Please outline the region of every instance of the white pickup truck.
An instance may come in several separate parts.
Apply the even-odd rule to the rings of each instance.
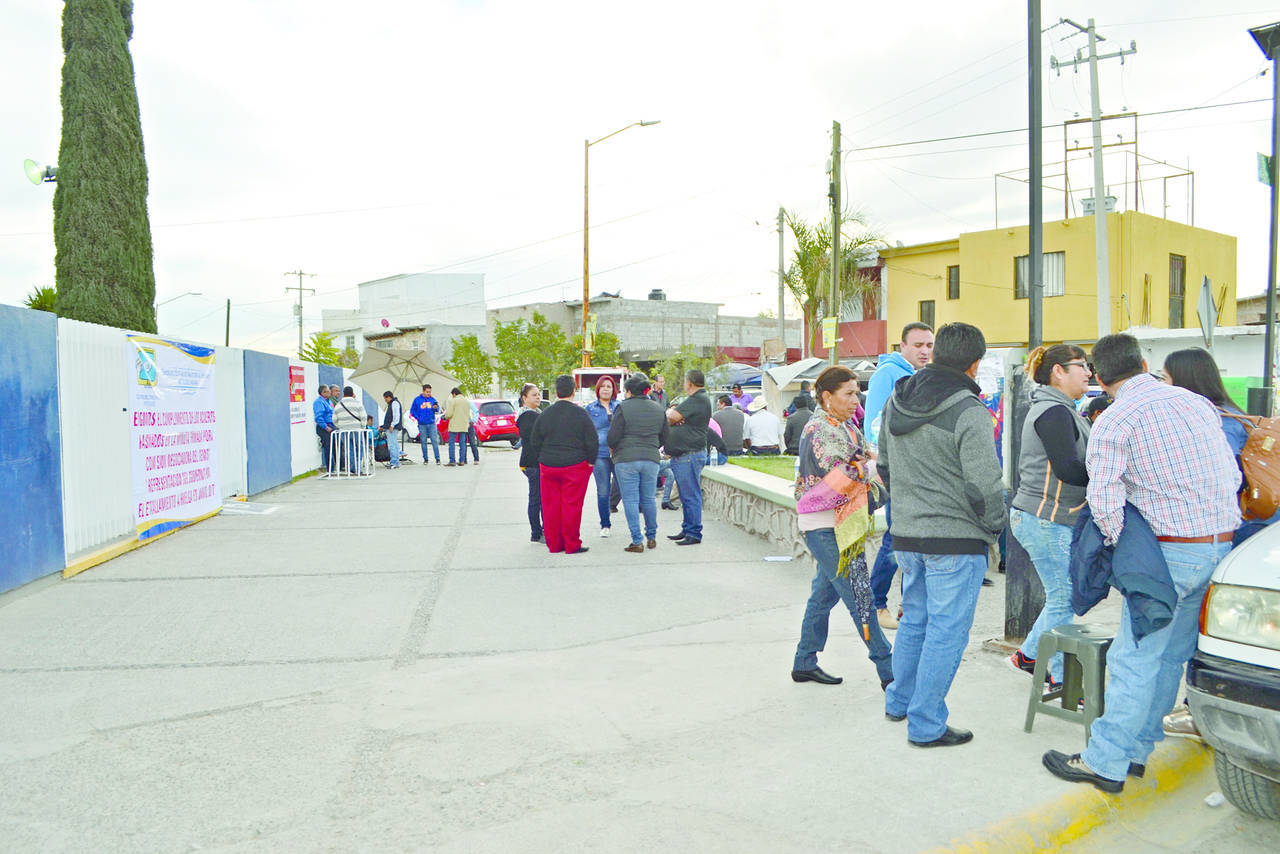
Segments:
[[[1198,731],[1215,752],[1215,768],[1222,791],[1238,809],[1266,818],[1280,820],[1280,523],[1269,526],[1234,549],[1217,566],[1201,612],[1198,648],[1188,666],[1187,679],[1190,706]]]

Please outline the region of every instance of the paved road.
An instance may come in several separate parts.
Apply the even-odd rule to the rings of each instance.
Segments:
[[[222,515],[68,580],[34,585],[0,600],[0,847],[7,851],[769,851],[912,851],[939,844],[1074,790],[1041,770],[1038,757],[1047,747],[1079,748],[1080,728],[1043,717],[1030,736],[1020,730],[1028,682],[980,646],[1002,626],[1002,587],[984,590],[971,645],[951,696],[953,721],[976,731],[974,744],[942,752],[907,748],[904,727],[883,720],[879,685],[847,618],[836,620],[823,666],[847,678],[839,687],[792,684],[787,676],[811,574],[806,566],[763,561],[776,547],[712,520],[702,546],[626,555],[624,536],[597,540],[588,498],[588,555],[555,557],[527,541],[523,479],[511,451],[495,447],[467,469],[413,466],[363,482],[302,481],[255,499],[273,513]],[[678,514],[660,511],[663,533],[674,531]]]

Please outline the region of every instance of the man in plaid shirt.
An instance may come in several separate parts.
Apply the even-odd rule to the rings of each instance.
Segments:
[[[1143,638],[1140,647],[1133,637],[1127,601],[1123,608],[1119,631],[1108,653],[1109,681],[1104,715],[1093,722],[1086,751],[1073,756],[1050,750],[1042,759],[1047,769],[1064,780],[1090,783],[1104,792],[1120,793],[1127,775],[1142,776],[1154,743],[1163,738],[1162,718],[1173,706],[1185,664],[1195,649],[1200,606],[1216,563],[1231,549],[1232,536],[1241,519],[1236,500],[1241,475],[1212,403],[1191,391],[1165,384],[1148,374],[1137,339],[1120,333],[1100,338],[1091,354],[1097,379],[1115,401],[1098,419],[1089,438],[1086,463],[1090,478],[1087,496],[1093,516],[1107,544],[1114,544],[1123,529],[1125,502],[1133,504],[1155,533],[1179,597],[1171,624]]]

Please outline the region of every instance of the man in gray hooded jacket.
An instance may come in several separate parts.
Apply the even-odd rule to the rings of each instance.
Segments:
[[[972,732],[948,726],[945,699],[966,645],[987,563],[988,550],[1005,524],[1002,471],[996,453],[992,420],[974,378],[986,348],[983,332],[968,323],[950,323],[937,331],[932,363],[898,383],[885,409],[879,440],[878,470],[889,490],[894,509],[891,529],[898,562],[903,574],[903,612],[893,650],[894,681],[886,688],[886,716],[893,721],[908,720],[908,743],[921,747],[950,746],[971,741]]]

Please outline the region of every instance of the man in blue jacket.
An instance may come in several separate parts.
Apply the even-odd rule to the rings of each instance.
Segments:
[[[333,406],[329,399],[330,391],[327,385],[321,384],[318,389],[317,399],[313,403],[313,414],[315,429],[321,445],[322,466],[327,470],[329,469],[330,445],[330,435],[335,429],[333,417]]]
[[[440,408],[438,401],[432,396],[432,385],[424,384],[420,395],[416,396],[412,402],[409,415],[419,424],[419,442],[421,447],[424,465],[428,463],[427,443],[429,441],[435,457],[436,464],[441,465],[436,424]]]
[[[877,445],[884,409],[898,381],[913,374],[931,361],[934,344],[934,335],[930,326],[921,322],[911,322],[902,329],[900,352],[880,355],[877,368],[869,383],[865,407],[864,430],[867,439],[873,447]],[[874,605],[881,628],[896,629],[899,623],[887,609],[887,598],[897,566],[893,551],[893,537],[887,530],[879,547],[870,579]],[[886,519],[891,525],[890,508],[886,501]]]

